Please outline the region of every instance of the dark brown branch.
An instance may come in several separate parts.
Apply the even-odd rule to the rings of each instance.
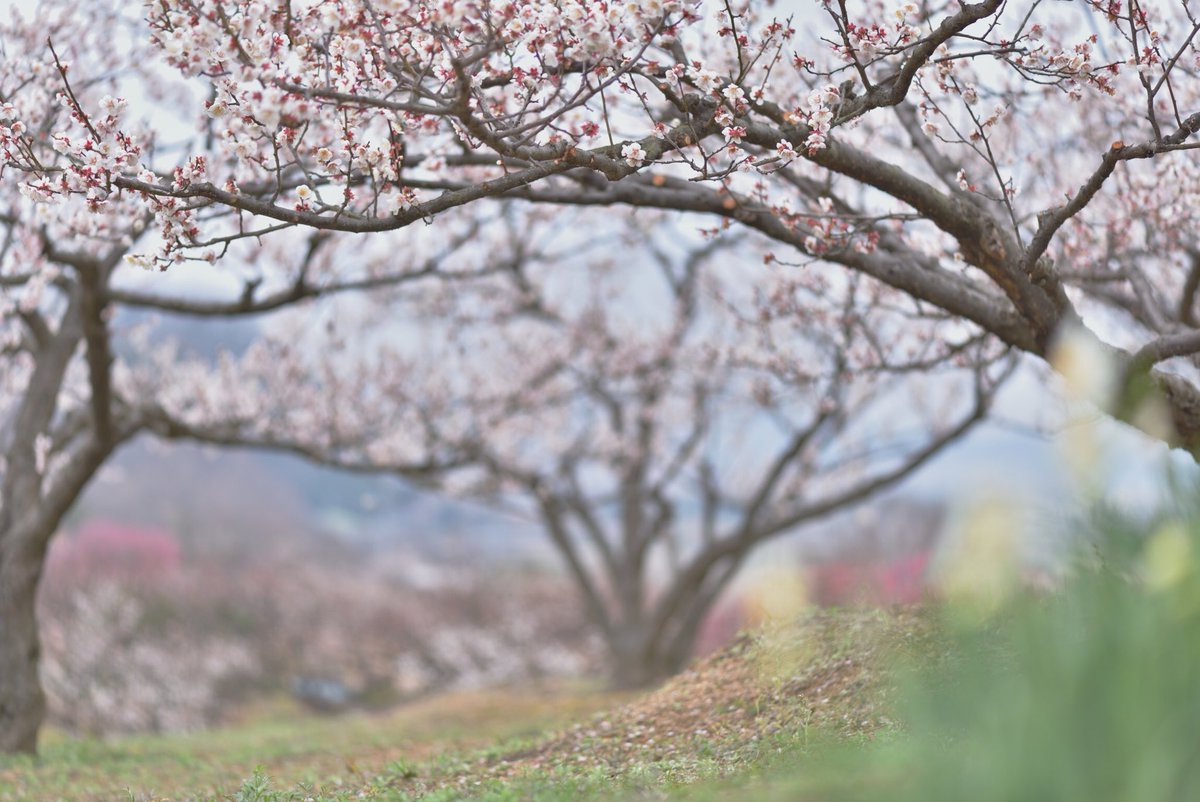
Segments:
[[[1195,326],[1197,322],[1195,306],[1197,292],[1200,288],[1200,250],[1189,250],[1189,256],[1191,264],[1186,280],[1182,289],[1178,312],[1179,321],[1188,326]]]
[[[229,191],[206,182],[192,184],[180,190],[124,176],[114,177],[113,182],[118,188],[152,197],[170,197],[184,199],[202,199],[272,219],[317,230],[367,233],[398,230],[443,212],[484,198],[504,195],[552,176],[579,169],[594,171],[614,182],[631,175],[639,169],[626,164],[620,155],[622,145],[616,144],[585,151],[565,146],[527,149],[526,157],[539,160],[530,167],[459,189],[449,190],[428,201],[385,217],[368,217],[345,214],[331,215],[281,206],[269,200],[243,193]],[[663,136],[652,136],[639,140],[649,163],[692,143],[696,126],[685,122]],[[711,122],[700,134],[708,135],[716,131]]]
[[[1158,363],[1172,358],[1191,355],[1200,352],[1200,330],[1190,330],[1157,338],[1141,347],[1132,357],[1132,364],[1146,368]]]
[[[106,309],[107,305],[103,286],[106,280],[102,264],[93,264],[79,269],[79,282],[82,296],[81,316],[90,384],[90,400],[94,421],[95,437],[101,447],[109,447],[115,442],[116,436],[112,419],[112,406],[111,365],[113,360],[110,348]]]
[[[1003,296],[986,293],[967,278],[928,266],[927,260],[914,253],[880,251],[866,254],[848,249],[824,254],[821,259],[861,272],[908,294],[975,323],[1009,344],[1039,354],[1041,347],[1031,334],[1028,324]],[[514,196],[534,201],[572,205],[624,205],[706,213],[738,221],[776,241],[803,251],[806,230],[790,228],[768,209],[752,202],[677,179],[664,179],[659,186],[638,179],[605,186],[599,189],[543,186],[522,190]]]

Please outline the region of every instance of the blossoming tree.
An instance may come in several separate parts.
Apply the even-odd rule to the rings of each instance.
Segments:
[[[116,444],[147,425],[171,432],[169,408],[188,402],[249,426],[267,414],[236,398],[181,398],[189,371],[128,371],[112,360],[112,311],[125,302],[195,314],[245,314],[294,304],[314,295],[409,280],[456,260],[437,258],[465,246],[459,273],[489,270],[476,218],[503,198],[546,207],[621,206],[697,213],[775,243],[766,257],[779,274],[807,276],[820,264],[897,294],[935,326],[931,360],[953,358],[964,342],[981,336],[1045,359],[1062,327],[1102,327],[1121,375],[1110,389],[1112,410],[1136,423],[1140,398],[1156,392],[1171,414],[1170,443],[1200,448],[1200,396],[1191,361],[1200,344],[1195,305],[1200,282],[1195,169],[1200,25],[1187,2],[1045,2],[815,3],[788,17],[770,4],[726,2],[311,0],[160,0],[137,10],[45,1],[31,20],[17,18],[4,28],[0,86],[3,219],[0,326],[9,367],[0,377],[6,423],[0,447],[0,748],[30,748],[38,717],[32,599],[45,543],[62,511]],[[219,302],[132,289],[120,276],[139,266],[172,274],[205,269],[208,262],[244,278],[238,298]],[[278,415],[315,433],[322,418],[279,403]],[[289,378],[284,366],[262,358],[258,367],[274,381]],[[351,370],[327,376],[341,390],[358,387]],[[290,400],[317,393],[308,382]]]
[[[255,353],[250,353],[238,372],[230,359],[218,367],[183,360],[148,339],[153,328],[122,312],[131,310],[220,318],[252,316],[338,294],[368,291],[427,279],[435,270],[467,277],[481,262],[454,258],[479,229],[478,220],[439,227],[437,240],[400,259],[341,242],[336,262],[327,235],[249,250],[220,290],[202,299],[159,286],[139,287],[128,278],[141,272],[125,261],[134,246],[148,238],[152,214],[116,197],[95,214],[99,187],[92,186],[92,198],[70,198],[52,210],[15,177],[14,169],[33,167],[62,179],[68,174],[41,149],[47,136],[73,114],[56,99],[55,84],[70,73],[52,43],[59,40],[96,77],[69,91],[75,99],[116,113],[125,105],[110,94],[117,83],[143,78],[133,67],[148,56],[145,48],[121,39],[139,35],[121,9],[92,4],[84,9],[47,4],[33,20],[13,19],[0,33],[7,54],[1,72],[5,164],[0,190],[0,511],[0,751],[32,750],[45,707],[39,681],[35,598],[49,542],[63,516],[99,468],[123,444],[154,421],[163,404],[190,421],[229,423],[272,411],[231,384],[241,374],[283,381],[288,377],[254,369]],[[292,384],[261,387],[265,395],[306,405],[316,391]],[[83,180],[108,157],[100,144],[67,181]],[[145,136],[146,160],[175,159],[175,153]],[[145,79],[135,86],[155,98],[165,89]],[[113,42],[130,46],[125,59],[110,59]],[[96,121],[97,131],[110,131],[110,122]],[[308,425],[322,429],[319,414]],[[435,466],[413,464],[415,473]]]
[[[369,369],[354,371],[354,406],[326,420],[319,440],[278,414],[272,423],[211,425],[214,416],[164,408],[149,427],[159,433],[290,448],[329,465],[411,473],[413,464],[434,465],[417,480],[445,494],[477,500],[537,523],[561,558],[606,652],[610,679],[620,687],[644,686],[684,667],[707,613],[759,545],[894,486],[981,421],[1014,362],[1010,349],[962,326],[949,355],[930,333],[944,327],[901,294],[869,281],[816,266],[801,280],[783,280],[762,260],[762,237],[697,236],[698,219],[653,213],[598,221],[590,210],[534,215],[509,210],[512,235],[487,240],[512,244],[492,254],[495,273],[467,283],[445,281],[376,296],[361,314],[367,321],[398,317],[420,336],[387,335],[389,348],[371,347],[379,327],[349,325],[346,354],[374,353]],[[294,335],[263,342],[277,364],[293,363]],[[325,367],[315,384],[329,392]]]

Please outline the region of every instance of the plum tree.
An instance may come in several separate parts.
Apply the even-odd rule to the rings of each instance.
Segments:
[[[677,671],[688,661],[705,615],[758,546],[892,486],[924,464],[981,420],[1015,363],[1010,348],[963,330],[950,354],[931,333],[945,322],[927,318],[908,298],[873,282],[815,267],[801,281],[783,280],[763,258],[763,238],[698,235],[696,218],[643,213],[598,221],[591,209],[536,215],[510,213],[511,236],[487,238],[487,243],[510,242],[514,251],[495,253],[497,272],[469,282],[439,282],[373,297],[347,335],[347,353],[374,353],[370,369],[355,371],[354,410],[326,419],[327,437],[315,444],[284,418],[255,432],[232,426],[226,442],[285,444],[328,464],[410,472],[413,464],[439,465],[416,480],[445,494],[475,499],[538,524],[563,561],[609,657],[609,677],[620,687],[644,686]],[[164,413],[151,427],[165,434],[211,437],[215,430],[193,432],[178,416]],[[421,332],[418,339],[388,334],[389,347],[372,346],[389,316]],[[287,362],[295,349],[278,343],[278,362]],[[324,367],[313,386],[329,387]]]
[[[336,367],[336,337],[318,361],[309,350],[266,345],[216,370],[174,363],[166,353],[118,361],[112,339],[122,305],[212,316],[262,314],[324,295],[496,271],[500,253],[521,254],[522,233],[497,222],[513,202],[555,217],[568,207],[622,206],[649,220],[655,211],[703,215],[718,238],[747,230],[774,277],[804,289],[832,270],[827,305],[852,296],[864,321],[875,307],[892,310],[876,343],[890,343],[900,322],[912,319],[926,349],[898,361],[886,348],[877,364],[937,365],[963,357],[980,368],[1006,347],[1045,360],[1064,326],[1102,337],[1120,372],[1108,406],[1137,425],[1139,400],[1154,392],[1170,412],[1172,431],[1153,433],[1194,452],[1200,447],[1200,395],[1192,361],[1200,343],[1195,304],[1200,281],[1195,167],[1200,25],[1187,2],[963,3],[820,2],[789,15],[769,3],[396,0],[161,0],[132,11],[123,4],[46,2],[4,25],[0,96],[4,244],[0,270],[2,465],[0,469],[0,749],[32,749],[40,716],[33,598],[47,542],[65,510],[113,449],[139,431],[273,445],[359,469],[394,469],[413,476],[443,476],[480,457],[381,432],[372,452],[341,448],[337,434],[359,410],[342,400],[367,386],[368,367]],[[222,275],[240,286],[225,300],[168,292],[180,274]],[[763,305],[769,317],[795,307],[785,291]],[[139,267],[166,272],[150,285],[131,276]]]

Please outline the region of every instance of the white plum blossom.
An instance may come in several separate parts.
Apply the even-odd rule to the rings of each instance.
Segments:
[[[627,164],[633,167],[640,167],[645,163],[647,155],[640,143],[634,142],[622,145],[621,154]]]
[[[689,78],[703,94],[709,95],[715,93],[721,88],[723,81],[720,75],[714,71],[691,68],[687,73]]]
[[[726,100],[736,107],[745,103],[745,92],[741,87],[735,84],[730,84],[721,91]]]

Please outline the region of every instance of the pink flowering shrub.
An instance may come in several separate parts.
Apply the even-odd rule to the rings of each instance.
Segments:
[[[893,604],[912,604],[920,601],[925,596],[930,555],[927,551],[898,557],[888,561],[860,562],[842,561],[816,566],[811,569],[813,600],[820,605]]]
[[[52,581],[73,582],[89,576],[119,577],[128,580],[155,581],[167,578],[179,569],[181,558],[180,545],[173,535],[160,529],[132,526],[110,521],[91,521],[75,532],[54,539],[48,560],[46,570]]]

